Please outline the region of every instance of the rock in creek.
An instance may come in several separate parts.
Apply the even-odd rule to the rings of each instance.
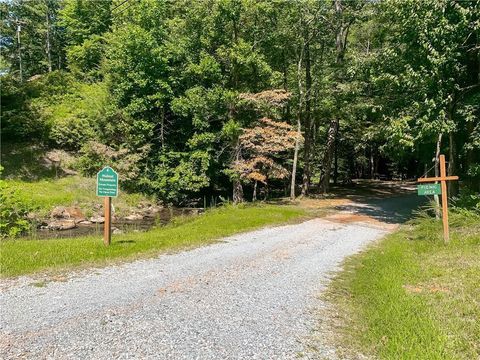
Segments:
[[[87,220],[83,220],[81,221],[80,221],[76,224],[81,225],[85,225],[83,226],[87,225],[91,225],[94,223],[92,222]]]
[[[52,210],[50,214],[52,218],[59,219],[72,219],[77,222],[79,222],[87,219],[81,210],[81,209],[75,206],[69,207],[57,206]]]
[[[95,223],[103,223],[105,222],[105,218],[101,216],[96,215],[96,216],[91,217],[89,220],[90,222]]]
[[[50,222],[49,222],[47,226],[48,229],[53,230],[65,230],[72,229],[76,227],[75,220],[54,220]]]
[[[57,206],[51,211],[50,216],[53,218],[62,218],[65,216],[65,212],[66,208],[62,206]]]
[[[112,233],[116,235],[117,234],[123,234],[124,232],[124,231],[118,228],[114,227],[112,229]]]
[[[140,214],[136,213],[132,214],[131,214],[125,217],[124,219],[130,221],[134,221],[143,220],[144,216]]]

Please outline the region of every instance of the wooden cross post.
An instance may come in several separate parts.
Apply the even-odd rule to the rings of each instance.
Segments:
[[[447,242],[449,241],[449,235],[448,214],[447,185],[446,181],[459,180],[458,176],[447,176],[446,171],[445,155],[439,155],[440,165],[440,177],[420,178],[416,180],[421,183],[430,182],[435,182],[440,181],[441,185],[442,207],[442,216],[444,237],[444,241]]]

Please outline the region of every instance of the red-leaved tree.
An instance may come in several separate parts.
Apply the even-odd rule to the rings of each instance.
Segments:
[[[243,132],[239,139],[242,153],[242,158],[234,162],[233,168],[240,176],[243,181],[248,180],[254,182],[253,201],[255,201],[257,196],[257,186],[258,182],[262,183],[266,186],[269,179],[282,179],[289,176],[288,170],[284,168],[277,159],[281,154],[294,148],[298,132],[295,131],[292,126],[285,122],[275,121],[266,117],[264,117],[259,120],[257,125],[252,128],[243,129]]]

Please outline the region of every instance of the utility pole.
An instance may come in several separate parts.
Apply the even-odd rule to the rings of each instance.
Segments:
[[[17,43],[18,51],[19,69],[19,73],[20,81],[23,82],[23,66],[22,61],[21,42],[21,35],[20,37],[21,30],[21,26],[26,23],[25,22],[18,19],[16,19],[15,24],[17,25],[16,29]]]
[[[46,4],[46,51],[48,67],[48,71],[52,73],[51,49],[50,38],[50,28],[49,7],[47,2]]]

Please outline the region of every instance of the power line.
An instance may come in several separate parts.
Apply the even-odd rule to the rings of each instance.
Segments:
[[[115,10],[120,7],[124,4],[130,1],[131,0],[125,0],[119,4],[112,9],[111,10],[112,14],[114,11]]]
[[[111,13],[115,15],[115,17],[113,15],[112,18],[113,19],[133,6],[135,3],[136,2],[132,2],[129,6],[125,7],[118,12],[114,13]],[[125,0],[124,4],[125,3],[129,2],[132,0]],[[137,3],[138,4],[140,0],[138,0]]]

